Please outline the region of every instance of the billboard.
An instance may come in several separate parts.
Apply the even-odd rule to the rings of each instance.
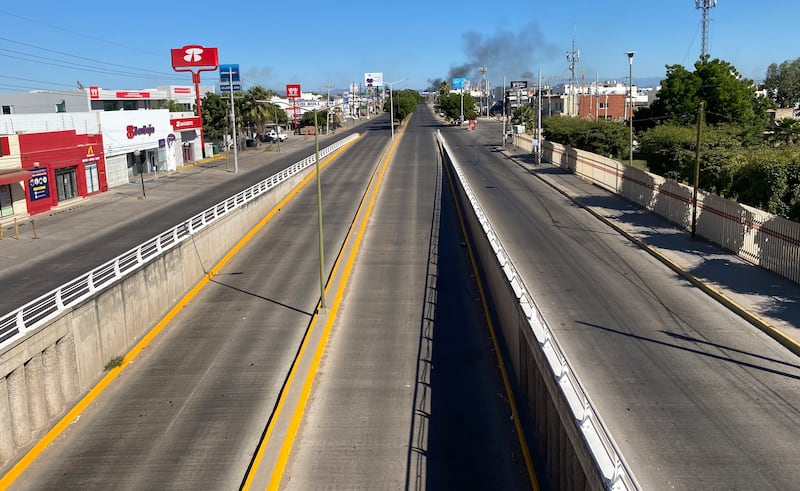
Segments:
[[[453,90],[454,89],[465,89],[469,88],[469,78],[453,78],[452,83]]]
[[[374,72],[372,73],[364,73],[365,85],[367,87],[378,87],[383,86],[383,72]]]
[[[211,69],[215,69],[219,66],[218,59],[218,52],[217,48],[205,47],[198,45],[188,45],[181,48],[171,49],[171,57],[173,69],[177,71],[191,71],[202,68]]]
[[[510,84],[510,88],[513,89],[526,89],[527,87],[527,81],[511,81]]]

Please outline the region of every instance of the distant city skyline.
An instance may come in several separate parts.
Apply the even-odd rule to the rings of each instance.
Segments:
[[[323,93],[329,84],[340,92],[353,83],[363,83],[364,72],[383,72],[386,83],[404,79],[394,89],[424,89],[455,76],[469,76],[477,84],[482,78],[479,67],[486,66],[486,79],[496,88],[513,79],[536,80],[540,68],[544,82],[562,83],[570,79],[568,53],[576,46],[575,80],[628,80],[627,51],[635,51],[632,74],[636,85],[653,86],[664,77],[666,65],[680,64],[691,70],[701,51],[701,12],[692,0],[637,4],[632,8],[603,8],[590,0],[569,0],[532,5],[495,5],[488,12],[485,3],[471,0],[457,4],[433,4],[416,0],[392,6],[349,6],[310,0],[299,14],[293,5],[261,6],[257,12],[221,13],[219,3],[200,0],[192,4],[166,5],[164,9],[132,13],[128,4],[105,3],[73,4],[35,0],[0,7],[6,21],[0,39],[0,58],[5,66],[0,77],[0,91],[68,90],[78,85],[133,89],[169,85],[191,85],[191,75],[172,72],[168,50],[190,44],[218,47],[222,64],[240,64],[244,89],[256,85],[281,92],[287,83],[301,84],[302,90]],[[742,0],[724,0],[710,11],[709,55],[731,63],[745,78],[762,81],[770,64],[800,58],[794,24],[800,16],[800,1],[778,0],[756,4]],[[212,72],[202,74],[202,85],[215,85],[219,75]]]

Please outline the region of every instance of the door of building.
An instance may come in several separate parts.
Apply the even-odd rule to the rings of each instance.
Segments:
[[[57,198],[59,202],[69,200],[77,197],[76,167],[68,167],[66,168],[60,168],[55,170],[57,193]]]
[[[98,171],[96,162],[85,163],[85,173],[86,177],[87,193],[93,193],[99,191],[100,187],[99,182]]]

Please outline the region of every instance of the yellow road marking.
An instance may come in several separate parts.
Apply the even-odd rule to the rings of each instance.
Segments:
[[[315,173],[311,172],[284,198],[219,261],[125,356],[122,362],[118,367],[111,370],[49,431],[0,479],[0,489],[5,489],[13,483],[57,437],[61,435],[102,392],[141,352],[166,326],[233,256],[237,252],[287,203],[306,185],[315,177]],[[321,168],[325,166],[354,142],[350,142],[327,157],[320,164]]]
[[[366,229],[366,225],[371,214],[386,171],[396,146],[400,140],[399,136],[391,146],[385,158],[357,232],[353,246],[345,264],[345,268],[321,336],[310,367],[301,390],[300,397],[291,418],[286,436],[283,441],[277,460],[267,487],[270,490],[277,490],[285,471],[294,441],[299,428],[319,365],[334,321],[358,251]],[[351,239],[349,233],[346,243]]]

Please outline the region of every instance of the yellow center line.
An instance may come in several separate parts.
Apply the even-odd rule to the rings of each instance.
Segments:
[[[386,171],[396,146],[400,139],[399,134],[386,156],[377,179],[373,188],[366,208],[357,230],[354,243],[346,262],[341,281],[339,282],[335,297],[333,302],[308,372],[301,390],[299,399],[292,416],[267,488],[271,490],[277,490],[279,486],[287,465],[293,444],[298,431],[321,359],[326,347],[328,338],[337,313],[362,240],[366,229],[367,222],[371,214]]]
[[[315,177],[315,173],[311,172],[252,229],[166,314],[124,357],[120,365],[112,369],[63,417],[5,474],[0,479],[0,489],[6,489],[31,465],[52,442],[62,434],[105,389],[160,333],[169,323],[202,289],[212,278],[281,208],[298,194],[301,189],[305,186]],[[354,142],[350,142],[330,155],[319,165],[323,168]]]

